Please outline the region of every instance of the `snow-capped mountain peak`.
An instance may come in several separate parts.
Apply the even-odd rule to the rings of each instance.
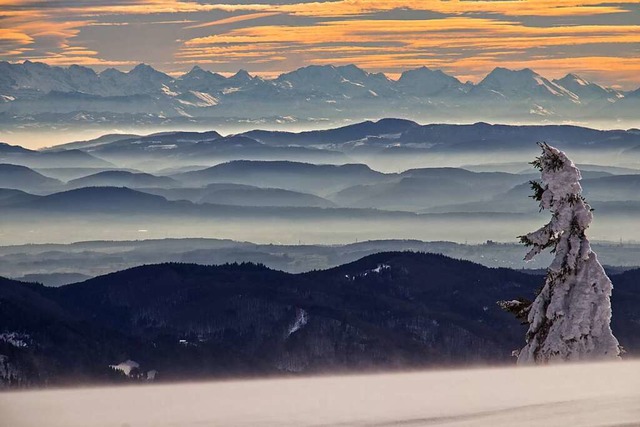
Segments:
[[[432,96],[447,91],[451,91],[454,93],[464,90],[464,85],[456,78],[445,73],[440,70],[433,70],[423,66],[416,69],[403,72],[398,81],[398,85],[408,94],[426,96]]]
[[[577,75],[572,73],[568,73],[563,79],[560,80],[570,81],[574,82],[579,85],[582,86],[587,86],[593,83],[587,81],[583,79]]]
[[[169,81],[173,79],[171,77],[161,72],[156,70],[152,67],[146,64],[140,63],[126,74],[134,77],[144,79],[151,79],[161,81]]]
[[[225,85],[227,78],[217,73],[205,70],[198,66],[194,66],[190,71],[184,74],[177,79],[175,81],[176,90],[206,92],[218,91]]]
[[[233,75],[230,79],[237,82],[248,82],[254,79],[254,77],[248,73],[249,72],[243,69],[242,69],[237,72],[237,73]]]
[[[450,114],[473,117],[478,120],[495,119],[493,115],[537,117],[570,119],[591,114],[599,114],[612,103],[616,103],[615,109],[608,109],[605,113],[615,118],[636,116],[637,92],[622,92],[593,83],[575,74],[551,81],[530,69],[512,70],[498,66],[478,84],[464,83],[443,71],[424,67],[404,72],[396,82],[382,73],[372,73],[353,65],[311,65],[281,75],[273,80],[256,77],[243,70],[228,78],[197,66],[181,76],[174,78],[142,63],[125,73],[112,67],[97,74],[93,69],[75,65],[68,68],[27,61],[22,63],[0,62],[0,112],[11,111],[15,117],[28,117],[36,113],[63,113],[88,120],[101,115],[143,114],[163,121],[176,116],[199,118],[219,114],[230,114],[230,107],[238,117],[262,118],[266,111],[276,117],[295,117],[301,113],[307,117],[344,118],[345,111],[365,111],[373,117],[379,114],[392,115],[399,111],[431,117],[430,112],[442,116]],[[491,111],[478,107],[479,103],[493,103]],[[304,104],[304,111],[297,107]]]
[[[482,80],[472,91],[477,94],[497,94],[505,98],[512,99],[525,99],[534,98],[561,99],[563,98],[573,102],[578,102],[579,98],[576,94],[556,83],[550,81],[532,70],[528,68],[517,70],[511,70],[501,67],[497,67]]]
[[[614,89],[606,88],[595,83],[593,83],[573,73],[569,73],[565,77],[552,81],[555,83],[569,90],[579,96],[581,100],[586,102],[599,99],[609,99],[612,101],[624,97],[622,93]]]

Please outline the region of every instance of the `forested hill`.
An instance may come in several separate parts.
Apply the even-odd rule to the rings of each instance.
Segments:
[[[496,300],[531,296],[542,283],[542,277],[507,269],[493,269],[435,254],[404,252],[391,252],[372,255],[341,267],[295,275],[248,263],[207,266],[191,264],[158,264],[138,267],[55,289],[0,278],[0,372],[10,385],[52,385],[147,379],[147,373],[157,371],[156,380],[180,380],[218,377],[462,365],[513,363],[510,352],[523,345],[524,327],[496,305]],[[637,287],[640,269],[612,277],[616,287],[613,302],[613,330],[631,355],[640,350],[640,292]],[[129,378],[108,366],[132,360],[138,365]]]

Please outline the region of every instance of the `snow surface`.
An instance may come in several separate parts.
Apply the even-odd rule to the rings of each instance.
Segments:
[[[391,266],[387,264],[379,264],[376,268],[368,270],[365,271],[357,275],[351,276],[347,274],[345,278],[349,280],[356,280],[357,277],[366,277],[373,273],[374,274],[380,274],[385,271],[391,269]]]
[[[587,364],[569,364],[540,367],[462,370],[244,381],[229,381],[175,385],[153,385],[0,393],[0,412],[5,425],[13,427],[103,427],[112,426],[151,427],[230,426],[251,427],[371,426],[386,427],[395,426],[498,427],[637,426],[640,419],[640,389],[636,380],[640,377],[640,361],[615,363]]]

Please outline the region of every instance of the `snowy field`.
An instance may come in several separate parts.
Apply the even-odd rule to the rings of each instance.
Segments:
[[[171,385],[141,386],[30,392],[0,393],[0,425],[10,427],[52,427],[241,426],[445,426],[449,427],[470,426],[640,426],[640,361],[589,365],[569,365],[540,368],[510,368],[326,377]]]

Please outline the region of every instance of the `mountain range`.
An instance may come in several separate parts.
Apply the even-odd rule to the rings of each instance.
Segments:
[[[353,120],[394,116],[419,120],[462,121],[492,120],[541,122],[622,120],[634,122],[640,101],[639,90],[625,92],[589,81],[571,73],[560,79],[550,80],[530,69],[514,70],[497,67],[478,83],[464,83],[442,71],[423,68],[406,71],[396,81],[380,73],[369,73],[353,65],[339,66],[307,66],[269,80],[241,71],[232,76],[225,76],[196,67],[181,76],[172,77],[142,63],[127,73],[111,68],[98,73],[89,68],[76,65],[65,68],[27,61],[22,63],[0,62],[0,123],[13,126],[29,123],[67,122],[79,125],[94,125],[111,123],[164,125],[173,124],[191,125],[246,120],[285,124]]]
[[[192,171],[221,163],[237,160],[287,161],[326,164],[364,163],[380,171],[395,172],[414,168],[463,165],[470,162],[494,163],[497,153],[503,162],[520,160],[526,169],[524,160],[537,154],[536,142],[544,141],[568,152],[580,163],[619,164],[640,163],[640,133],[639,129],[619,130],[601,130],[569,125],[494,125],[482,122],[466,125],[434,124],[422,125],[410,120],[388,118],[375,121],[367,121],[331,129],[299,132],[253,130],[237,134],[222,135],[215,131],[198,132],[176,131],[139,135],[106,135],[92,140],[71,142],[35,151],[14,145],[0,144],[0,162],[23,165],[56,173],[55,169],[63,168],[57,178],[86,176],[79,172],[95,167],[97,172],[117,168],[167,174]]]
[[[640,166],[640,130],[602,130],[566,125],[493,125],[482,122],[470,125],[421,124],[409,120],[388,118],[323,130],[296,132],[258,130],[226,135],[216,131],[176,131],[139,135],[105,135],[94,140],[78,141],[35,151],[7,144],[0,145],[0,212],[3,218],[2,244],[61,242],[84,240],[183,237],[222,237],[237,240],[288,243],[303,241],[330,244],[379,239],[468,240],[476,242],[489,240],[509,241],[542,220],[535,203],[531,202],[528,181],[539,177],[527,162],[538,154],[537,141],[545,141],[565,151],[581,166],[585,193],[598,218],[591,235],[601,240],[635,239],[639,236],[632,224],[640,206],[635,190]],[[475,163],[476,172],[459,167]],[[496,159],[506,163],[495,166]]]
[[[369,208],[417,212],[430,208],[446,206],[451,203],[486,202],[487,208],[507,212],[531,210],[529,204],[517,202],[526,200],[530,190],[528,182],[538,177],[532,173],[474,172],[459,168],[428,168],[412,169],[399,173],[380,173],[363,164],[325,165],[280,161],[234,161],[207,168],[165,176],[119,170],[108,170],[90,174],[64,183],[23,166],[0,164],[1,191],[3,195],[2,207],[24,207],[22,198],[10,199],[16,194],[7,190],[19,190],[31,193],[30,204],[39,195],[47,195],[42,200],[65,199],[59,207],[79,211],[86,209],[94,198],[106,208],[117,203],[123,213],[138,210],[146,204],[142,202],[146,192],[173,201],[189,201],[196,204],[234,205],[238,206],[307,207],[328,208],[332,207]],[[591,201],[639,201],[636,190],[640,174],[613,174],[602,171],[591,171],[587,169],[582,172],[585,193]],[[71,205],[66,204],[66,198],[75,199]],[[496,199],[507,205],[500,209]],[[188,209],[188,204],[182,203],[177,205]],[[130,194],[130,201],[124,194]]]
[[[15,386],[54,385],[123,381],[128,378],[108,367],[132,360],[142,373],[154,371],[157,379],[168,381],[239,375],[257,375],[379,369],[401,369],[432,366],[509,363],[511,350],[522,346],[523,326],[496,305],[496,300],[530,296],[544,278],[507,269],[492,269],[468,262],[426,253],[391,252],[375,254],[337,268],[294,275],[251,264],[208,266],[189,264],[165,264],[142,266],[54,289],[0,278],[0,326],[4,332],[0,337],[0,352],[6,372],[3,383]],[[613,298],[613,330],[631,356],[639,351],[638,309],[640,298],[637,287],[639,269],[612,276],[616,291]]]
[[[26,166],[31,167],[54,168],[74,166],[75,167],[113,167],[113,165],[106,161],[95,157],[83,151],[72,149],[56,152],[51,152],[32,150],[16,145],[12,145],[0,142],[0,163]]]

